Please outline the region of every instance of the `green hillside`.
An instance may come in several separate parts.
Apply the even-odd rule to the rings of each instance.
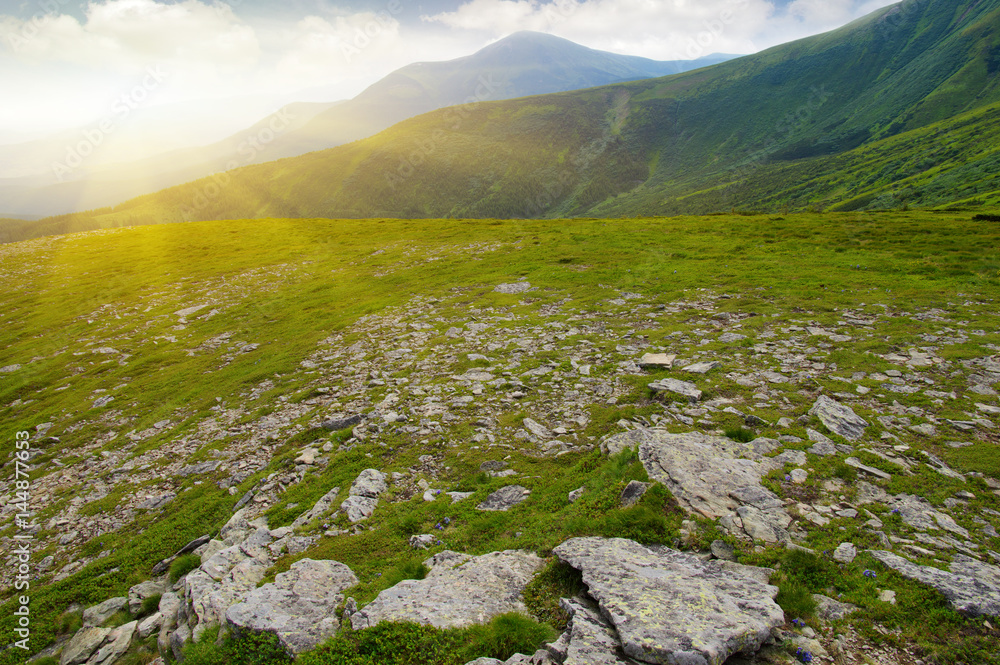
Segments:
[[[486,217],[519,218],[704,213],[734,209],[856,209],[910,206],[995,205],[1000,199],[994,166],[1000,93],[995,72],[1000,66],[1000,0],[906,4],[884,9],[833,32],[773,48],[762,53],[679,75],[536,97],[447,108],[405,121],[371,138],[337,148],[237,170],[139,198],[110,209],[46,220],[33,228],[45,232],[180,221],[250,217]]]

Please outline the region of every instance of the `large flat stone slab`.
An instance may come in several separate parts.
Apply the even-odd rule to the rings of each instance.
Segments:
[[[391,588],[382,591],[373,602],[351,616],[351,623],[355,630],[374,626],[383,621],[410,621],[439,628],[463,627],[487,622],[495,616],[509,612],[527,612],[521,598],[524,589],[545,562],[534,553],[510,550],[473,557],[448,551],[440,553],[424,563],[432,568],[424,580],[405,580]]]
[[[303,559],[293,564],[288,571],[276,575],[275,582],[266,584],[251,591],[244,602],[233,605],[226,612],[226,622],[237,634],[243,630],[275,633],[288,652],[295,654],[313,649],[334,635],[339,627],[335,609],[344,600],[343,591],[359,582],[348,566],[335,561]]]
[[[949,572],[932,567],[919,565],[888,551],[875,550],[870,552],[874,558],[906,577],[928,585],[940,591],[954,608],[965,615],[974,616],[986,615],[993,616],[1000,616],[1000,567],[987,564],[961,554],[955,554]]]
[[[630,441],[639,440],[639,457],[650,479],[665,485],[684,509],[711,519],[721,519],[720,524],[734,533],[773,542],[781,542],[788,538],[787,527],[791,521],[780,499],[760,484],[761,478],[771,470],[773,462],[762,457],[753,443],[738,443],[727,438],[702,434],[697,432],[674,434],[656,430],[647,430],[639,437],[631,436]],[[770,440],[761,440],[768,444],[757,444],[760,450],[770,450]]]
[[[656,664],[719,665],[735,653],[753,654],[769,638],[771,629],[784,623],[783,611],[774,601],[777,588],[714,562],[705,562],[694,556],[666,548],[647,548],[631,540],[595,538],[573,538],[556,547],[552,552],[565,562],[581,571],[590,596],[597,601],[603,616],[609,620],[617,633],[625,655],[643,662]]]

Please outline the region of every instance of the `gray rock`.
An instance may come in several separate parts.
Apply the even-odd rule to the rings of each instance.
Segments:
[[[938,511],[925,499],[913,495],[899,494],[886,502],[893,510],[898,512],[903,522],[916,529],[922,531],[942,529],[956,534],[969,539],[970,535],[966,529],[955,522],[953,518],[945,513]]]
[[[550,430],[531,418],[524,418],[523,421],[525,428],[535,436],[544,439],[548,439],[553,438],[554,434]]]
[[[375,600],[351,617],[352,626],[356,630],[377,625],[383,621],[411,621],[440,628],[462,627],[489,622],[492,617],[509,612],[527,612],[520,595],[539,569],[544,565],[544,561],[533,553],[518,551],[495,552],[476,557],[445,551],[424,562],[432,568],[424,580],[405,580],[393,587],[382,591]]]
[[[21,369],[23,365],[17,364],[8,365],[0,368],[0,373],[10,373],[15,372]]]
[[[367,469],[362,471],[353,483],[349,491],[349,497],[339,506],[351,522],[355,523],[369,518],[374,512],[378,504],[380,495],[387,489],[386,480],[386,475],[374,469]]]
[[[89,627],[85,626],[76,633],[63,650],[60,659],[60,665],[78,665],[86,662],[103,643],[111,632],[112,628]]]
[[[835,550],[833,554],[833,559],[838,562],[843,563],[852,563],[856,557],[857,553],[856,547],[851,542],[842,542]]]
[[[738,333],[728,332],[721,335],[718,339],[719,342],[728,343],[737,342],[748,338],[744,335]]]
[[[281,643],[290,653],[297,654],[314,648],[335,634],[340,625],[334,610],[344,600],[343,591],[359,582],[348,566],[335,561],[303,559],[293,564],[289,570],[276,576],[274,581],[251,591],[244,602],[234,604],[225,612],[226,622],[237,635],[240,631],[269,632],[277,635]]]
[[[631,506],[637,503],[647,491],[649,484],[633,480],[624,488],[620,496],[620,503],[624,506]]]
[[[105,601],[97,605],[86,608],[83,613],[82,619],[84,627],[100,626],[102,624],[115,613],[127,607],[128,603],[128,597],[116,597]]]
[[[736,550],[732,545],[722,540],[716,540],[711,543],[710,550],[715,558],[722,560],[735,562],[737,559]]]
[[[572,665],[618,665],[637,662],[631,659],[623,660],[617,654],[621,652],[621,644],[616,630],[602,614],[595,602],[582,598],[565,599],[560,600],[560,606],[571,617],[566,631],[557,643],[549,646],[549,652],[557,662]]]
[[[159,583],[151,581],[145,581],[130,588],[128,592],[128,609],[131,614],[136,615],[141,611],[143,602],[148,598],[162,594],[165,590],[164,586]]]
[[[576,502],[583,494],[585,490],[585,487],[581,487],[568,493],[568,500],[571,504]]]
[[[808,413],[817,417],[830,430],[852,441],[856,441],[862,437],[869,423],[858,416],[851,408],[825,396],[820,396]]]
[[[355,523],[368,519],[374,512],[378,504],[378,499],[364,496],[349,496],[341,505],[341,509],[347,516],[350,522]]]
[[[858,609],[857,606],[848,603],[844,603],[820,594],[812,594],[817,603],[817,607],[816,614],[819,619],[826,622],[831,622],[839,620]]]
[[[761,477],[770,471],[772,462],[760,456],[752,444],[738,443],[727,438],[696,433],[672,434],[656,430],[644,431],[639,449],[639,457],[650,479],[666,486],[683,509],[713,519],[725,518],[719,524],[737,535],[762,538],[769,542],[780,542],[788,539],[786,528],[791,521],[780,499],[760,484]]]
[[[693,364],[683,368],[683,371],[703,375],[721,366],[721,363],[714,361],[708,361],[706,362],[701,362]]]
[[[374,469],[367,469],[362,471],[353,483],[349,491],[349,495],[354,496],[364,496],[374,498],[378,498],[387,488],[385,474]]]
[[[870,552],[876,559],[906,577],[928,585],[940,591],[956,610],[968,616],[1000,616],[1000,567],[986,564],[962,554],[956,553],[950,566],[950,572],[931,567],[917,565],[891,552],[877,550]]]
[[[664,378],[649,384],[648,387],[655,392],[668,392],[680,395],[686,397],[692,403],[700,400],[703,393],[699,390],[695,384],[671,378]]]
[[[361,414],[348,417],[323,421],[319,426],[323,428],[332,431],[338,431],[354,427],[362,423],[364,418]]]
[[[477,510],[484,511],[506,511],[524,501],[530,494],[530,490],[520,485],[509,485],[501,488],[487,496],[485,500],[477,506]]]
[[[294,520],[292,524],[292,528],[300,528],[308,523],[325,515],[333,505],[340,491],[340,487],[334,487],[321,497],[313,506],[310,510],[306,511]]]
[[[556,547],[552,552],[563,561],[581,571],[589,592],[617,632],[625,655],[649,663],[677,663],[704,665],[721,663],[736,652],[753,654],[770,636],[770,631],[784,622],[783,611],[773,600],[777,593],[777,588],[691,555],[664,548],[647,548],[628,539],[574,538]]]
[[[494,292],[511,295],[520,294],[530,291],[532,287],[530,283],[525,281],[520,282],[501,284],[493,288]]]
[[[164,616],[160,612],[156,612],[138,622],[137,633],[140,639],[145,639],[154,634],[159,632],[164,622]]]
[[[847,465],[879,478],[886,480],[891,480],[892,475],[876,468],[863,464],[858,458],[850,457],[844,461]]]
[[[410,547],[414,549],[427,549],[433,545],[437,539],[433,534],[415,534],[410,536],[409,541]]]
[[[187,465],[178,470],[175,475],[184,477],[192,475],[197,475],[214,472],[218,467],[222,465],[221,461],[216,460]]]
[[[173,656],[175,661],[183,662],[183,651],[187,644],[191,642],[192,631],[188,625],[183,623],[178,625],[175,631],[170,634],[169,641],[169,645],[170,651]]]
[[[138,509],[151,510],[156,510],[164,506],[178,496],[173,492],[167,492],[146,500],[138,505]]]
[[[111,665],[128,651],[135,635],[138,622],[133,621],[113,629],[108,635],[104,644],[91,656],[86,665]]]

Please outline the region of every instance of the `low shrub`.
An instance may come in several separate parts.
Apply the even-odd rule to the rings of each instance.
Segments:
[[[177,558],[171,563],[168,573],[171,584],[175,583],[187,574],[201,565],[201,556],[194,554],[186,554]]]

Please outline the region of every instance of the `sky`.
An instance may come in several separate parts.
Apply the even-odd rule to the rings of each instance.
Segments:
[[[177,108],[193,116],[233,109],[233,123],[264,108],[294,101],[331,101],[350,98],[389,72],[412,62],[450,59],[471,53],[519,29],[555,34],[593,48],[662,60],[686,59],[715,52],[746,54],[788,41],[832,29],[893,2],[885,0],[288,0],[266,2],[262,0],[0,0],[0,83],[4,100],[0,107],[0,143],[82,126],[127,108]]]

